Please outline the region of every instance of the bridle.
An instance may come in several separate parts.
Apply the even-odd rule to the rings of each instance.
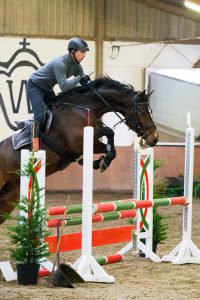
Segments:
[[[137,94],[136,96],[133,110],[131,110],[130,116],[126,119],[121,117],[118,112],[117,113],[108,102],[94,89],[89,86],[91,91],[95,94],[96,94],[99,99],[107,106],[110,108],[111,108],[111,112],[112,112],[121,120],[112,127],[115,128],[120,124],[123,123],[130,129],[134,129],[138,136],[139,136],[144,139],[145,139],[157,128],[154,122],[152,125],[144,127],[140,118],[139,117],[137,108],[142,105],[147,105],[150,112],[149,102],[138,103],[138,100],[141,94],[141,92],[137,92]],[[130,127],[128,123],[129,123],[130,119],[135,115],[136,118],[135,119],[134,126],[132,126]],[[131,107],[132,109],[132,105],[128,107],[127,108]]]
[[[134,109],[131,112],[129,117],[127,118],[126,123],[127,123],[132,119],[132,117],[134,120],[134,126],[133,124],[132,129],[134,129],[138,136],[139,136],[144,139],[145,139],[156,129],[157,129],[156,125],[153,121],[151,125],[147,126],[143,126],[141,119],[138,114],[138,107],[141,106],[145,105],[148,106],[149,112],[150,110],[149,103],[147,102],[145,103],[137,103],[134,105]],[[127,124],[128,128],[131,129],[129,125]],[[133,117],[135,116],[135,118],[134,118]]]
[[[96,95],[107,107],[111,108],[111,112],[112,112],[121,120],[116,124],[121,123],[122,123],[122,122],[130,128],[128,129],[131,129],[126,122],[126,120],[121,117],[118,112],[116,112],[108,102],[94,89],[90,86],[88,85],[91,91],[95,94],[96,94]],[[114,126],[115,128],[115,125]]]

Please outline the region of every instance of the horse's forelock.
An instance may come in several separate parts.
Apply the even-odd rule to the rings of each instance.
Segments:
[[[136,97],[137,104],[138,103],[145,103],[149,102],[149,96],[151,95],[147,94],[146,93],[145,89],[144,91],[140,92],[139,93]]]

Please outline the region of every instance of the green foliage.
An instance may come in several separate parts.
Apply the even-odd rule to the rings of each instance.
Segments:
[[[164,181],[158,181],[157,179],[157,175],[158,174],[154,174],[154,187],[153,186],[154,192],[154,199],[156,199],[161,198],[166,196],[166,195],[165,191],[167,186],[167,182],[163,180]],[[154,160],[154,173],[155,173],[156,169],[157,169],[162,166],[162,162],[159,160]]]
[[[163,221],[165,218],[165,217],[158,213],[157,208],[155,207],[153,207],[153,241],[158,244],[158,243],[162,243],[167,237],[168,225],[163,223]],[[156,181],[157,177],[155,174],[154,179],[154,199],[157,199],[166,197],[165,191],[166,189],[167,183],[164,181]],[[161,161],[155,160],[154,161],[154,171],[162,165]]]
[[[158,168],[162,166],[162,164],[161,160],[154,160],[154,171]]]
[[[156,208],[154,206],[153,211],[153,241],[158,244],[158,243],[162,243],[167,237],[168,225],[163,223],[164,217],[160,214],[158,212]]]
[[[17,263],[23,264],[34,263],[38,263],[45,257],[49,256],[48,245],[44,242],[44,238],[50,234],[46,229],[45,223],[46,221],[46,209],[41,207],[40,199],[40,195],[42,190],[39,186],[38,181],[36,174],[34,170],[34,159],[30,158],[29,162],[24,168],[21,173],[17,172],[18,175],[31,177],[32,181],[32,188],[30,194],[30,199],[26,198],[22,198],[17,206],[18,210],[22,212],[18,216],[14,217],[8,217],[11,219],[17,221],[17,225],[13,226],[8,226],[8,235],[10,239],[13,246],[10,250],[10,258]]]
[[[166,197],[166,188],[167,184],[166,181],[158,181],[154,180],[154,188],[153,186],[154,192],[154,199],[157,199]]]

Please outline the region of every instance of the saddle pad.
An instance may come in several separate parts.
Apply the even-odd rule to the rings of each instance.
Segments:
[[[25,127],[22,129],[20,129],[13,134],[12,139],[13,146],[15,150],[19,150],[22,147],[30,144],[31,143],[30,134],[29,136],[28,132]]]

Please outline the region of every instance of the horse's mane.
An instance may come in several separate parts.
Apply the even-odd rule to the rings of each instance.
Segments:
[[[86,103],[90,98],[90,102],[92,97],[93,99],[94,90],[98,92],[102,91],[103,90],[114,90],[119,92],[120,93],[131,97],[133,104],[145,102],[148,102],[148,95],[145,95],[145,91],[143,92],[136,91],[133,86],[129,84],[125,84],[118,81],[114,80],[107,76],[104,77],[95,79],[85,86],[77,86],[64,93],[63,92],[59,94],[56,98],[56,102],[60,104],[67,103],[80,104],[80,97],[77,97],[77,95],[80,95],[84,97],[84,103]],[[116,97],[115,100],[117,101]],[[125,103],[122,104],[126,105]]]
[[[84,86],[77,86],[71,89],[67,92],[64,92],[60,93],[58,97],[61,98],[65,95],[69,95],[68,96],[76,94],[84,94],[89,92],[93,89],[97,90],[102,87],[106,89],[112,89],[117,90],[123,93],[127,94],[136,93],[136,92],[133,86],[129,84],[124,84],[118,81],[114,80],[107,76],[99,78],[98,78],[90,82],[88,85]]]
[[[101,87],[102,86],[104,86],[104,88],[108,88],[118,90],[127,94],[128,93],[135,92],[135,90],[133,86],[129,84],[124,84],[118,81],[114,80],[107,76],[105,77],[99,78],[91,82],[90,85],[92,88],[97,89]]]

